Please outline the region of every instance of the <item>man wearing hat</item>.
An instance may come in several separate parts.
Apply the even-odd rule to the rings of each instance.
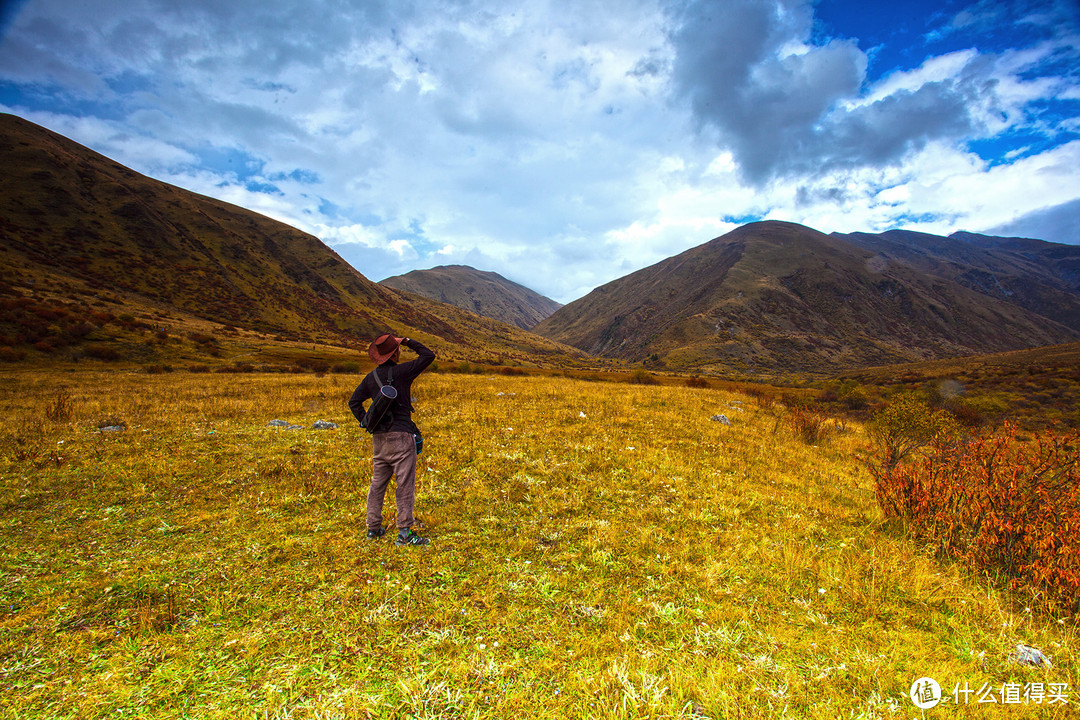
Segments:
[[[412,421],[411,385],[414,379],[436,359],[432,351],[416,340],[395,337],[389,333],[383,333],[370,344],[368,351],[377,367],[363,379],[349,400],[350,409],[359,421],[365,416],[364,403],[378,394],[381,385],[392,385],[397,391],[397,399],[390,411],[392,415],[390,422],[383,425],[373,433],[373,476],[367,499],[367,538],[380,538],[385,532],[382,523],[382,511],[385,493],[392,476],[396,478],[395,494],[397,510],[398,545],[415,547],[428,544],[429,540],[418,535],[411,529],[415,522],[414,515],[418,428]],[[399,364],[401,344],[417,353],[416,359]]]

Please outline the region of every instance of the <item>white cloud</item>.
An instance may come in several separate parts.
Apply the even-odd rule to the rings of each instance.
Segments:
[[[978,51],[974,49],[965,49],[940,56],[928,58],[920,67],[910,70],[898,70],[889,74],[875,85],[864,97],[852,97],[845,105],[849,109],[870,105],[902,92],[911,93],[930,83],[940,83],[957,77],[974,60],[978,57]]]
[[[143,168],[143,173],[163,173],[169,168],[189,165],[197,160],[193,154],[170,143],[148,136],[132,132],[122,124],[89,116],[77,116],[51,112],[31,111],[0,104],[0,112],[17,114],[30,121],[48,128],[66,137],[77,139],[80,143],[93,147],[99,152],[129,167]]]
[[[316,228],[316,234],[329,244],[336,247],[340,250],[342,245],[357,245],[369,248],[375,248],[388,246],[387,240],[381,233],[373,232],[371,228],[358,224],[346,226],[330,226],[319,224]]]
[[[802,0],[520,2],[354,2],[103,0],[91,4],[30,0],[0,47],[0,79],[26,90],[9,108],[155,177],[265,213],[320,237],[373,280],[431,265],[457,262],[495,271],[565,303],[605,282],[721,234],[749,217],[775,217],[842,232],[919,226],[945,232],[1004,223],[1076,198],[1075,148],[1023,142],[1034,150],[1003,152],[1000,164],[984,162],[967,144],[1008,130],[1058,137],[1079,131],[1076,117],[1056,117],[1041,110],[1049,98],[1077,98],[1076,78],[1044,69],[1076,59],[1061,34],[992,55],[967,46],[867,83],[867,56],[853,39],[814,36],[813,2]],[[988,4],[948,31],[953,35],[994,20]]]
[[[415,258],[416,254],[410,243],[406,240],[393,240],[387,243],[388,247],[400,257],[404,258],[407,256]]]

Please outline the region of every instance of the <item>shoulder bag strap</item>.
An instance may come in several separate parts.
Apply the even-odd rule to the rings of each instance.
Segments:
[[[384,387],[385,384],[388,384],[392,387],[393,385],[392,368],[388,368],[388,378],[386,383],[384,384],[382,380],[379,377],[377,372],[378,368],[374,368],[372,372],[380,390]]]

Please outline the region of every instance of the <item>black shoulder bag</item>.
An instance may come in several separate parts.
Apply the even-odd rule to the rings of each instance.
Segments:
[[[372,372],[379,387],[379,391],[375,396],[371,405],[366,412],[360,424],[366,431],[372,434],[393,422],[390,410],[396,402],[398,394],[396,389],[392,385],[392,368],[388,368],[388,379],[385,385],[380,378],[375,367]]]

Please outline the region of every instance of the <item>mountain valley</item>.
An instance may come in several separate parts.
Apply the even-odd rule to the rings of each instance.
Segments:
[[[424,339],[447,361],[548,368],[632,367],[737,377],[798,373],[832,375],[860,368],[1020,350],[1080,341],[1080,247],[957,232],[949,238],[907,231],[827,235],[797,224],[775,221],[752,223],[611,282],[564,306],[495,274],[461,266],[441,267],[372,282],[317,238],[247,210],[153,180],[19,117],[0,117],[0,152],[6,171],[0,179],[0,304],[0,361],[50,363],[102,359],[137,363],[198,362],[217,364],[271,357],[295,360],[310,352],[337,362],[363,348],[371,336],[386,329]]]

